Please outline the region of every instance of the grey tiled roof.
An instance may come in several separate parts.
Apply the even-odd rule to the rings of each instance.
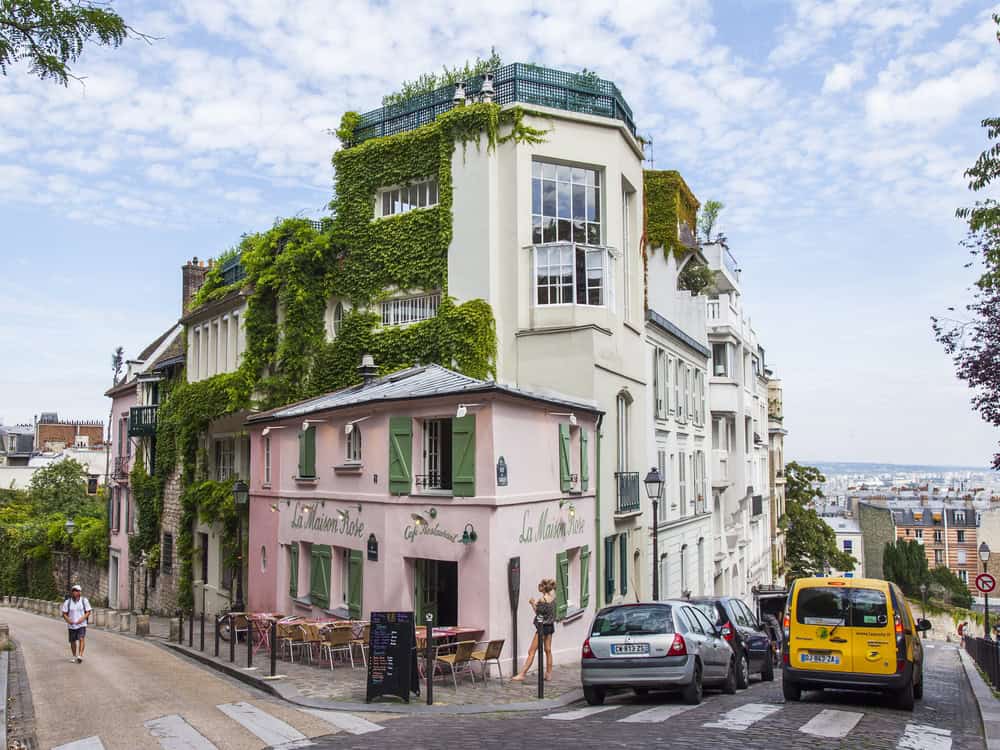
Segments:
[[[534,392],[489,381],[471,378],[435,364],[413,367],[379,378],[367,385],[361,384],[252,416],[247,422],[268,421],[297,417],[328,410],[356,406],[368,403],[394,401],[417,398],[477,393],[496,392],[558,405],[573,409],[595,413],[600,411],[595,404],[570,398],[557,394]]]

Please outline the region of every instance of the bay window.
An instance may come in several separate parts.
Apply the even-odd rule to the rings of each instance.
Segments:
[[[605,306],[610,304],[612,270],[610,249],[602,247],[594,247],[569,243],[535,246],[535,274],[536,304],[541,305],[573,304],[591,306]]]

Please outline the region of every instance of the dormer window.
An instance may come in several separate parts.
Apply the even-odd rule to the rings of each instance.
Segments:
[[[405,213],[420,208],[428,208],[438,205],[439,198],[438,191],[438,179],[434,177],[430,177],[400,186],[395,186],[381,189],[376,196],[375,207],[375,219]]]

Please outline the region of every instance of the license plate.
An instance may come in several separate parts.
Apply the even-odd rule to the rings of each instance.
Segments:
[[[632,643],[630,644],[612,644],[610,652],[614,655],[643,655],[649,653],[649,643]]]
[[[828,654],[816,654],[802,653],[800,657],[801,662],[805,662],[825,664],[839,665],[840,661],[840,657],[838,655]]]

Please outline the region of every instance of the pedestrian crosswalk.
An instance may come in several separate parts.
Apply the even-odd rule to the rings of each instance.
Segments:
[[[635,705],[625,703],[610,705],[586,707],[560,711],[546,715],[545,719],[564,721],[599,720],[627,724],[656,724],[682,716],[696,726],[726,732],[743,732],[771,718],[780,719],[780,712],[788,710],[788,704],[780,703],[749,702],[720,713],[717,696],[710,696],[700,705],[669,703],[635,711]],[[815,714],[796,728],[802,734],[825,739],[844,740],[857,730],[866,715],[864,711],[821,709],[817,705]],[[896,746],[897,750],[952,750],[952,734],[950,730],[918,723],[908,723]],[[697,715],[685,716],[699,710],[707,720],[697,721]],[[797,714],[805,707],[801,704],[795,704]]]
[[[230,728],[238,733],[240,726],[260,741],[258,747],[279,747],[283,750],[292,750],[314,746],[312,739],[289,722],[270,713],[259,705],[244,701],[219,705],[214,707],[232,722]],[[226,736],[209,737],[180,714],[171,714],[146,721],[143,725],[148,734],[157,741],[163,750],[214,750],[231,745]],[[302,708],[291,711],[296,715],[318,718],[329,727],[328,735],[337,732],[358,735],[381,731],[384,727],[361,716],[339,711]],[[99,736],[92,736],[59,745],[51,750],[107,750]]]

